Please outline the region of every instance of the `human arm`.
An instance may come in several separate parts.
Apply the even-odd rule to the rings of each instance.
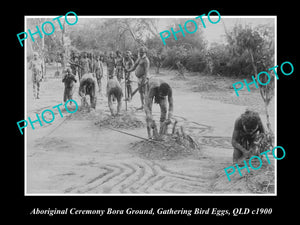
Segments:
[[[70,61],[69,62],[68,60],[69,64],[74,65],[81,68],[83,67],[77,63]]]
[[[123,57],[122,58],[122,67],[125,68],[125,61]]]
[[[240,119],[238,118],[235,122],[234,129],[232,137],[232,146],[240,151],[244,154],[249,154],[249,151],[243,147],[240,143],[239,138],[240,140],[240,133],[242,128],[240,124]]]
[[[133,67],[132,65],[131,67],[127,69],[125,67],[126,72],[131,72],[135,70],[139,63],[140,58],[138,58],[134,64],[133,63]]]
[[[45,61],[42,61],[41,64],[41,70],[42,78],[40,79],[43,79],[44,75],[44,66],[43,62]]]
[[[168,115],[167,119],[170,120],[173,116],[173,99],[172,90],[171,87],[168,95],[168,100],[169,106]]]
[[[264,127],[260,118],[259,117],[258,124],[258,131],[261,133],[265,133],[265,131]]]
[[[76,84],[77,81],[74,74],[72,74],[71,77],[71,78]]]
[[[100,60],[99,62],[99,66],[101,75],[103,75],[103,64]]]
[[[145,70],[145,76],[148,77],[149,73],[150,66],[150,62],[148,58],[146,57],[144,62]]]
[[[63,84],[64,83],[67,77],[67,73],[66,75],[65,73],[62,79]]]
[[[154,95],[151,91],[151,90],[146,94],[145,98],[144,111],[145,109],[146,118],[147,128],[148,138],[152,138],[151,131],[151,130],[155,128],[155,123],[152,116],[152,107]]]

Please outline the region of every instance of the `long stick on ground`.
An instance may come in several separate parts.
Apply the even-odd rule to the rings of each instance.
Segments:
[[[124,131],[119,130],[109,127],[105,127],[107,128],[114,131],[124,134],[131,136],[147,141],[157,143],[163,145],[163,146],[168,148],[172,147],[172,146],[164,144],[164,143],[151,139],[144,138],[130,133],[128,133]]]
[[[131,98],[136,94],[139,89],[145,86],[148,82],[147,80],[146,82],[145,82],[139,87],[135,89],[132,93]]]

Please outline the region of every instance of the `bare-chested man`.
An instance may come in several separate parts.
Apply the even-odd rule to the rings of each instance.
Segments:
[[[98,86],[98,90],[101,94],[102,90],[102,85],[101,80],[103,76],[103,65],[101,60],[100,62],[100,58],[99,56],[95,56],[92,61],[92,73],[94,73],[97,81]]]
[[[83,57],[80,60],[80,66],[81,70],[79,78],[80,81],[84,75],[90,72],[90,61],[87,57],[87,53],[83,53]]]
[[[70,68],[67,68],[64,76],[63,77],[62,82],[63,82],[65,86],[63,100],[65,103],[68,100],[72,99],[73,94],[74,90],[74,82],[76,83],[77,81],[74,74],[72,73]]]
[[[114,53],[112,52],[111,51],[108,57],[106,57],[105,63],[106,61],[107,71],[107,79],[110,79],[114,77],[114,72],[116,64],[115,62]]]
[[[118,80],[121,85],[121,80],[123,79],[124,67],[124,58],[123,58],[121,53],[118,49],[116,52],[115,63],[115,73]]]
[[[133,61],[131,52],[129,50],[125,52],[127,53],[126,54],[124,59],[125,75],[126,87],[126,91],[127,99],[125,99],[130,101],[132,97],[132,77],[131,72],[126,72],[126,70],[131,68],[134,64],[134,61]]]
[[[258,113],[250,110],[246,110],[235,122],[234,129],[232,137],[232,146],[234,147],[233,158],[233,163],[239,163],[246,159],[251,157],[253,153],[250,150],[251,146],[256,138],[260,133],[265,133],[265,131],[263,125],[259,116]]]
[[[38,57],[38,53],[36,52],[33,53],[33,58],[30,63],[28,68],[32,70],[32,76],[33,90],[33,94],[35,99],[39,99],[40,82],[42,81],[43,77],[43,64],[42,60]]]
[[[165,123],[169,124],[171,119],[173,115],[173,96],[172,89],[169,85],[169,84],[160,79],[156,78],[150,78],[147,85],[146,86],[145,107],[146,118],[147,126],[148,137],[152,139],[153,135],[151,135],[151,129],[154,129],[154,125],[152,115],[152,109],[153,99],[156,104],[159,104],[161,112],[160,121],[160,133],[164,133],[162,130],[164,122]],[[167,100],[169,105],[169,109],[167,109]],[[168,116],[167,114],[168,111]]]
[[[89,95],[90,97],[90,102],[91,108],[95,109],[96,107],[96,99],[97,101],[96,94],[96,82],[94,77],[92,73],[88,73],[84,75],[83,76],[80,81],[79,94],[81,97],[81,105],[84,106],[87,104],[86,99],[86,95]]]
[[[132,68],[125,70],[126,72],[130,72],[134,70],[135,70],[136,77],[138,78],[138,86],[140,95],[141,103],[141,107],[138,109],[143,109],[144,107],[145,89],[145,84],[149,75],[150,62],[146,54],[146,49],[143,47],[142,46],[139,50],[139,56]]]
[[[76,77],[77,68],[79,63],[77,54],[73,51],[71,53],[69,62],[72,74],[74,74]]]
[[[112,78],[108,80],[107,85],[107,89],[108,105],[112,116],[118,115],[120,112],[122,104],[122,100],[123,94],[120,84],[116,78]],[[113,102],[116,98],[117,102],[117,111],[118,112],[114,113],[113,106]]]

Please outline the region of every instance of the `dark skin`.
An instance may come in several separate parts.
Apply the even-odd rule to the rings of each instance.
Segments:
[[[238,163],[251,156],[252,152],[250,151],[250,147],[258,133],[264,133],[264,128],[262,124],[261,120],[258,116],[253,122],[251,127],[247,126],[245,122],[243,123],[242,119],[240,116],[235,122],[234,129],[232,137],[232,145],[234,148],[233,157],[233,161],[234,163]]]
[[[77,81],[74,74],[72,74],[70,70],[67,70],[67,72],[63,79],[62,78],[62,82],[64,82],[65,86],[64,92],[64,96],[63,99],[65,103],[68,99],[72,99],[73,93],[74,82],[76,83]]]
[[[95,94],[96,87],[96,83],[94,79],[93,79],[91,74],[87,74],[83,76],[80,82],[79,93],[82,99],[82,105],[85,105],[86,103],[86,97],[84,96],[88,95],[90,96],[90,100],[91,108],[95,109],[96,107],[96,92]]]
[[[150,62],[146,55],[146,53],[144,49],[140,49],[139,52],[139,57],[136,61],[134,65],[129,69],[125,69],[126,72],[131,72],[135,70],[136,70],[136,75],[137,77],[142,79],[144,81],[140,83],[139,84],[139,89],[141,104],[141,108],[140,106],[139,110],[143,109],[144,105],[145,97],[145,89],[142,85],[145,81],[149,74],[150,66]]]
[[[124,62],[125,70],[126,87],[127,100],[131,100],[132,96],[132,92],[131,81],[132,83],[130,76],[130,72],[126,72],[126,69],[129,69],[134,63],[134,62],[131,57],[131,53],[127,52],[125,58]]]
[[[158,98],[156,103],[160,105],[161,113],[160,122],[161,128],[163,123],[165,123],[169,124],[171,119],[173,115],[173,99],[172,90],[170,86],[168,91],[166,95],[161,92],[160,91],[159,87],[165,82],[159,79],[150,79],[149,81],[145,99],[145,108],[147,127],[148,138],[153,138],[153,135],[151,135],[151,129],[154,129],[154,121],[152,117],[152,107],[153,101],[156,95],[157,95]],[[167,111],[167,100],[169,104],[169,108]],[[168,114],[167,116],[167,112],[168,110]]]
[[[120,115],[120,111],[122,106],[122,98],[123,96],[122,89],[118,81],[114,79],[109,79],[107,83],[107,87],[108,105],[112,116]],[[112,103],[113,98],[114,96],[117,100],[117,111],[118,112],[114,113],[113,106],[113,101]]]

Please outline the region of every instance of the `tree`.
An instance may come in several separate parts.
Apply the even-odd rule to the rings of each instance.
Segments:
[[[228,37],[228,41],[231,46],[235,51],[234,54],[240,55],[247,53],[249,58],[257,81],[257,76],[259,72],[264,71],[268,71],[268,69],[274,65],[274,35],[272,27],[265,25],[260,25],[257,29],[253,29],[249,26],[243,27],[240,25],[234,27],[234,35]],[[265,109],[267,120],[267,127],[271,132],[271,128],[269,119],[268,106],[270,102],[274,95],[274,76],[270,76],[271,78],[269,84],[265,85],[258,84],[259,86],[260,94],[263,100],[265,105]],[[262,74],[265,76],[260,76],[260,80],[262,83],[266,83],[268,79],[268,75]]]

